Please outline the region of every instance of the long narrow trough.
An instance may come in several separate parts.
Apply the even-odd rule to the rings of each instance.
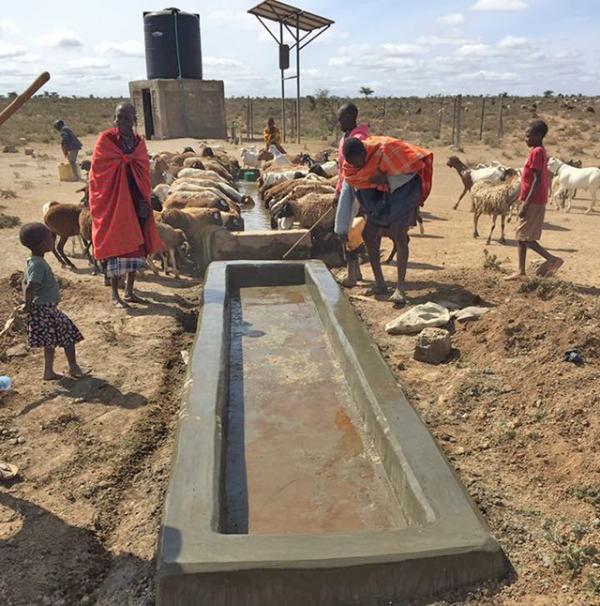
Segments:
[[[366,606],[426,596],[506,574],[506,558],[421,420],[406,400],[371,339],[322,262],[233,262],[212,263],[205,283],[203,312],[189,370],[158,554],[157,598],[159,606]]]

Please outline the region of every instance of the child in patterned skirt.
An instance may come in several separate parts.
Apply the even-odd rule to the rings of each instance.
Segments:
[[[33,348],[44,347],[44,380],[56,380],[62,376],[54,372],[55,349],[59,347],[64,348],[69,367],[69,374],[73,377],[79,377],[84,374],[76,362],[75,344],[84,338],[73,322],[57,308],[60,298],[60,290],[58,282],[49,265],[44,259],[44,254],[53,250],[54,240],[52,234],[43,223],[27,223],[20,229],[20,243],[31,250],[32,255],[27,261],[24,279],[25,311],[28,315],[27,324],[29,345]]]

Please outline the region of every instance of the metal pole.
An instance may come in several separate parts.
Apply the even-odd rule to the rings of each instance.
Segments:
[[[281,71],[281,122],[283,142],[286,142],[286,128],[285,95],[285,82],[284,71],[282,68]],[[280,21],[280,40],[279,44],[282,45],[283,43],[283,25]]]
[[[481,116],[479,141],[481,141],[483,137],[484,122],[485,112],[486,101],[486,97],[484,95],[482,102]]]
[[[299,144],[301,140],[300,131],[300,125],[301,121],[300,114],[300,96],[301,92],[300,83],[300,40],[299,17],[299,13],[296,17],[296,69],[297,89],[296,112],[296,142]]]

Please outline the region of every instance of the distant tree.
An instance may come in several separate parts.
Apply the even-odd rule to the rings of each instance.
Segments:
[[[309,109],[312,111],[316,110],[317,102],[314,96],[310,95],[307,95],[307,100],[309,104]]]
[[[328,89],[318,89],[315,94],[315,106],[319,113],[322,127],[322,129],[326,129],[328,134],[332,134],[337,126],[337,99],[331,96]]]
[[[372,95],[374,94],[374,90],[368,86],[362,86],[359,90],[359,94],[363,95],[365,99],[367,99]]]
[[[550,90],[546,90],[545,92],[544,90],[543,97],[546,98],[550,98],[554,95],[554,91]]]
[[[8,99],[10,100],[14,99],[18,96],[17,92],[12,91],[14,92],[9,92],[7,95]]]

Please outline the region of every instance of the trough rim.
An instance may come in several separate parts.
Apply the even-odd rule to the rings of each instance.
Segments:
[[[487,565],[500,577],[506,572],[507,563],[501,548],[489,531],[486,523],[427,427],[407,400],[375,344],[325,265],[320,261],[244,261],[213,261],[207,271],[203,295],[203,306],[188,368],[178,426],[171,476],[165,504],[157,557],[157,579],[193,574],[272,569],[294,570],[331,569],[442,558],[471,554],[491,558]],[[405,529],[322,534],[224,534],[219,531],[223,425],[221,414],[227,390],[228,316],[228,290],[232,271],[273,270],[303,266],[306,283],[320,299],[316,303],[326,330],[332,329],[349,350],[344,352],[356,361],[358,379],[373,397],[368,400],[376,404],[375,417],[383,426],[395,454],[401,457],[404,470],[423,507],[425,523]],[[350,344],[347,334],[351,334],[361,347]],[[374,373],[378,378],[376,387],[368,382]]]

